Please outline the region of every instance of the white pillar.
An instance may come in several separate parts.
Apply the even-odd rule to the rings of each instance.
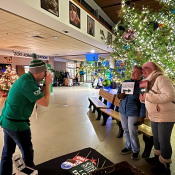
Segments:
[[[113,70],[116,66],[116,60],[114,58],[110,57],[110,68],[113,68]]]

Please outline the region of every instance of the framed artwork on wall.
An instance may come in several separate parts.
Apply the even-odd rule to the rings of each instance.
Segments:
[[[95,32],[95,22],[91,17],[87,16],[87,33],[91,35],[92,36],[94,36]]]
[[[70,1],[69,2],[69,14],[70,24],[71,24],[80,29],[80,9],[74,4]]]
[[[109,32],[108,31],[107,40],[108,44],[112,44],[112,34]]]
[[[41,8],[42,8],[55,15],[59,17],[59,0],[41,0]]]

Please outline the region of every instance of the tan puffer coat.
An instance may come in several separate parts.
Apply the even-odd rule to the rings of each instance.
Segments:
[[[146,95],[145,105],[148,112],[148,116],[151,121],[156,122],[175,122],[175,105],[173,102],[173,101],[175,102],[175,92],[172,81],[170,79],[163,75],[161,75],[157,77],[153,87],[152,86],[153,93],[150,89],[149,91]],[[159,72],[154,72],[149,80],[150,81],[157,75],[161,73]]]

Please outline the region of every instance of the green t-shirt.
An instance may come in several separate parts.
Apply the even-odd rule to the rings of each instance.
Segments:
[[[22,75],[13,85],[8,94],[8,96],[2,111],[0,118],[0,124],[3,128],[14,131],[22,131],[28,129],[29,129],[29,125],[25,122],[19,122],[11,121],[5,118],[20,120],[27,120],[31,115],[35,104],[37,100],[41,99],[44,95],[43,94],[36,85],[35,80],[32,74],[29,71],[29,73]]]

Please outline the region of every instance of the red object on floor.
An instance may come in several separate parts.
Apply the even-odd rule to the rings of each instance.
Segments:
[[[3,97],[7,97],[9,95],[5,94],[4,93]]]

